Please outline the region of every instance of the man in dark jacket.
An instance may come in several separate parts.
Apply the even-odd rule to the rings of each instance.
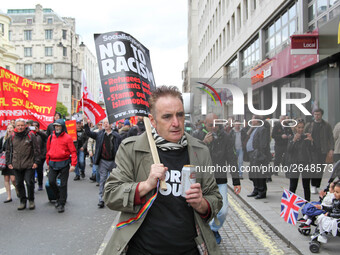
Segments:
[[[94,157],[93,164],[99,165],[98,170],[100,179],[99,184],[99,201],[98,205],[100,209],[104,207],[103,195],[104,185],[112,169],[116,167],[115,158],[116,153],[121,142],[121,137],[117,132],[113,131],[112,127],[109,123],[107,118],[103,120],[103,129],[97,132],[92,132],[86,122],[85,127],[85,131],[88,136],[96,140],[95,154]],[[87,118],[84,118],[85,122],[87,121]]]
[[[235,146],[236,155],[238,160],[238,167],[239,175],[240,179],[243,179],[243,174],[242,170],[245,147],[245,143],[247,138],[247,133],[245,129],[243,128],[241,128],[241,123],[238,119],[237,122],[236,120],[233,126],[234,126],[231,130],[229,134],[233,143]]]
[[[283,159],[284,155],[287,151],[288,139],[293,136],[293,132],[291,127],[283,127],[282,122],[288,117],[284,115],[280,116],[280,117],[279,121],[275,122],[272,132],[272,137],[275,141],[275,145],[274,148],[275,154],[274,167],[279,166],[283,163]]]
[[[64,207],[66,202],[67,196],[67,187],[69,172],[74,171],[77,163],[77,156],[76,149],[73,142],[72,138],[66,132],[66,128],[65,123],[62,119],[58,119],[54,124],[55,130],[52,135],[48,138],[46,148],[47,146],[46,162],[49,167],[49,172],[48,177],[51,189],[56,196],[57,200],[55,206],[58,210],[59,214],[60,213],[64,212]],[[60,186],[59,188],[56,182],[57,176],[61,177],[60,178]],[[70,161],[71,163],[71,169],[70,166]]]
[[[35,209],[34,196],[34,174],[35,170],[40,162],[40,149],[36,139],[35,135],[31,133],[29,129],[26,127],[26,123],[24,119],[17,119],[16,122],[16,128],[15,128],[11,138],[9,138],[9,143],[7,147],[6,154],[6,163],[9,169],[14,169],[16,178],[18,193],[19,193],[20,203],[18,210],[23,210],[26,208],[27,198],[29,201],[29,209],[31,210]],[[24,180],[26,182],[27,194],[29,196],[26,196],[26,192],[24,184]]]
[[[217,224],[214,219],[210,224],[210,227],[214,234],[218,245],[221,241],[221,237],[218,231],[223,225],[227,215],[228,206],[227,181],[227,166],[229,166],[232,177],[234,187],[234,191],[237,195],[241,191],[240,180],[239,181],[237,158],[234,143],[229,135],[224,131],[223,126],[219,125],[214,125],[214,120],[219,118],[218,116],[212,113],[211,113],[206,116],[205,122],[205,126],[208,132],[205,136],[201,133],[197,133],[197,137],[204,137],[203,141],[207,146],[208,146],[213,165],[217,168],[214,173],[215,178],[218,185],[219,191],[222,196],[223,202],[223,206],[217,215],[217,219],[219,220],[219,224]]]
[[[35,135],[37,139],[40,149],[41,155],[41,159],[36,170],[38,179],[38,189],[39,191],[43,190],[43,168],[46,157],[46,144],[48,136],[47,135],[44,131],[39,130],[40,126],[39,122],[37,121],[33,121],[32,126],[35,128],[32,131]]]
[[[75,181],[80,180],[80,176],[85,179],[85,166],[86,168],[85,160],[85,156],[87,148],[88,137],[86,134],[85,129],[84,131],[82,120],[77,120],[76,124],[77,132],[77,143],[76,141],[77,157],[78,162],[75,171],[75,175],[74,179]]]
[[[250,164],[250,170],[249,177],[253,182],[254,189],[252,193],[247,196],[250,197],[255,197],[255,199],[261,199],[266,198],[267,185],[266,184],[266,173],[263,168],[263,166],[268,166],[271,158],[270,147],[270,127],[268,122],[264,120],[263,116],[258,116],[254,115],[252,121],[252,127],[250,131],[250,136],[247,142],[246,148],[249,156]]]
[[[47,136],[50,136],[52,133],[53,135],[54,127],[53,123],[57,121],[57,120],[62,118],[61,114],[59,112],[55,112],[54,118],[54,122],[48,125],[46,132]]]
[[[324,111],[321,109],[316,109],[313,113],[314,121],[306,124],[305,129],[305,133],[308,133],[312,135],[314,146],[314,164],[326,164],[326,159],[328,153],[330,157],[333,157],[334,149],[334,142],[333,131],[329,123],[322,119]],[[318,172],[313,173],[311,184],[311,194],[317,194],[318,192],[317,188],[319,188],[322,180],[323,173],[321,170],[319,174]]]
[[[130,128],[128,132],[127,137],[141,135],[143,132],[144,134],[145,129],[144,120],[143,122],[143,117],[139,116],[137,118],[138,120],[136,125]]]

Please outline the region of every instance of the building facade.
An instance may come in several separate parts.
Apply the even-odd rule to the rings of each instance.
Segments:
[[[61,17],[51,9],[44,8],[39,4],[33,9],[9,9],[6,14],[11,17],[12,21],[9,28],[9,40],[14,44],[16,52],[20,57],[16,64],[16,73],[31,80],[46,83],[55,83],[59,84],[58,101],[62,102],[68,109],[68,113],[73,114],[76,110],[77,102],[81,97],[81,71],[85,70],[88,86],[93,95],[98,99],[98,90],[99,80],[98,69],[95,57],[80,40],[80,36],[76,32],[76,23],[74,18],[65,17]]]
[[[9,27],[11,20],[9,16],[4,13],[3,14],[0,10],[0,66],[12,71],[15,72],[16,63],[20,56],[16,54],[15,48],[13,44],[9,41]]]
[[[324,119],[330,122],[333,126],[340,120],[339,103],[340,92],[339,87],[339,73],[340,45],[338,40],[339,34],[340,1],[336,0],[260,0],[189,0],[189,21],[197,19],[197,24],[188,22],[188,31],[194,30],[198,33],[188,32],[188,46],[189,52],[188,57],[187,82],[184,86],[186,92],[195,89],[198,80],[218,88],[225,84],[232,84],[239,87],[243,91],[245,98],[244,110],[246,119],[251,118],[247,97],[250,87],[252,95],[252,104],[255,109],[263,110],[270,109],[273,104],[273,88],[278,90],[277,101],[281,103],[281,96],[284,88],[304,88],[311,92],[311,99],[303,105],[311,112],[318,106],[325,110]],[[212,100],[208,100],[208,111],[213,111],[221,114],[225,118],[233,115],[233,98],[229,90],[217,89],[221,96],[223,103],[223,107],[214,104]],[[290,118],[302,117],[310,120],[310,116],[303,114],[295,105],[287,105],[285,111]],[[284,111],[278,103],[276,110],[267,117],[277,118]],[[303,96],[293,92],[286,97],[293,99]],[[198,74],[191,71],[189,66],[196,67]],[[191,54],[193,49],[197,49],[197,56]],[[199,107],[200,100],[194,103]]]

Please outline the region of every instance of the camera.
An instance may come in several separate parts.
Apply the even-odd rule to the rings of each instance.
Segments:
[[[300,138],[301,140],[305,140],[307,137],[307,135],[306,134],[302,134]]]

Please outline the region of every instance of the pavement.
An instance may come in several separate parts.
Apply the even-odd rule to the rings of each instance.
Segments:
[[[289,189],[289,179],[285,177],[284,173],[280,172],[277,176],[272,176],[272,182],[267,183],[267,195],[266,199],[257,200],[252,197],[247,197],[253,190],[253,183],[248,178],[248,174],[244,173],[244,178],[241,182],[241,191],[239,195],[237,195],[244,203],[248,207],[276,233],[288,246],[293,248],[298,254],[312,254],[309,249],[310,236],[304,236],[298,232],[298,224],[295,226],[287,223],[280,217],[281,207],[281,199],[284,187],[285,188]],[[321,246],[320,250],[320,254],[338,254],[340,246],[338,237],[328,237],[328,243]],[[327,170],[324,174],[321,185],[321,188],[326,188],[331,173]],[[300,177],[297,189],[296,194],[304,198],[304,195],[301,178]],[[319,201],[319,194],[311,194],[311,201]],[[228,184],[230,193],[232,193],[231,179]],[[312,228],[311,234],[314,230],[314,226]],[[298,218],[302,217],[301,212]],[[227,227],[225,223],[223,227]]]
[[[298,227],[287,223],[280,217],[281,205],[281,199],[284,187],[289,189],[289,180],[285,177],[284,173],[279,173],[278,176],[272,176],[272,182],[267,183],[267,198],[258,200],[246,196],[253,191],[253,184],[248,178],[248,174],[244,172],[244,178],[241,182],[241,191],[239,195],[234,194],[231,178],[228,184],[229,188],[228,194],[229,206],[228,216],[223,226],[219,231],[223,240],[219,246],[223,255],[224,254],[312,254],[309,249],[310,236],[304,236],[298,232]],[[328,237],[328,243],[321,246],[319,254],[325,255],[332,254],[338,254],[340,245],[338,238]],[[101,255],[113,232],[118,221],[119,214],[118,214],[98,250],[97,255]],[[301,177],[300,178],[296,194],[303,198],[304,196]],[[322,182],[321,187],[326,187],[331,173],[325,172]],[[311,201],[318,201],[318,194],[311,194]],[[311,233],[315,230],[313,227]]]

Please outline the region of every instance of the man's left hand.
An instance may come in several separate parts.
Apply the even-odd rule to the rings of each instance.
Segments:
[[[234,187],[234,192],[236,195],[240,193],[241,189],[241,186],[239,185],[235,186]]]
[[[32,169],[36,169],[37,168],[37,164],[35,162],[32,167]]]
[[[203,197],[203,196],[200,183],[194,183],[196,184],[191,184],[190,189],[186,191],[186,197],[185,197],[188,204],[199,213],[204,215],[205,214],[206,214],[208,210],[208,206],[207,202]]]

